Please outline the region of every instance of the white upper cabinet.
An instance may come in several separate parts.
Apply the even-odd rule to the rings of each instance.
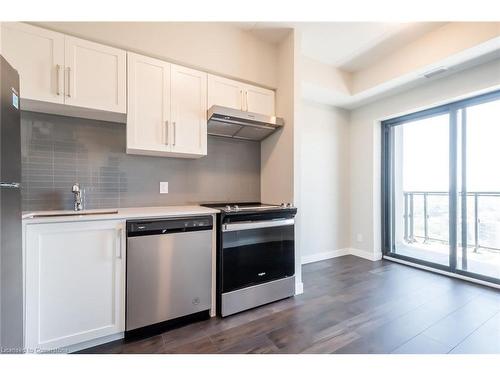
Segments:
[[[128,101],[127,124],[127,152],[133,154],[194,158],[202,157],[207,154],[207,99],[206,95],[207,79],[206,73],[172,64],[156,59],[128,52]]]
[[[267,115],[271,116],[275,116],[275,95],[274,91],[250,85],[245,85],[245,110],[249,112],[253,112]]]
[[[213,75],[208,75],[208,108],[214,105],[218,105],[244,111],[259,113],[274,116],[275,114],[275,91],[247,84],[237,81]]]
[[[28,350],[47,350],[65,347],[123,332],[125,328],[125,222],[113,220],[94,221],[27,225],[25,235],[25,292],[26,296],[25,321],[25,345]]]
[[[222,106],[239,110],[243,110],[243,96],[244,92],[242,83],[240,82],[217,76],[213,75],[208,75],[208,108],[214,105]]]
[[[20,93],[22,100],[21,105],[24,109],[42,111],[47,108],[48,112],[53,113],[53,107],[44,107],[39,104],[34,104],[29,101],[62,104],[87,109],[126,114],[126,51],[76,38],[23,23],[2,23],[2,52],[5,57],[20,74]],[[59,114],[71,114],[63,111]]]
[[[127,127],[127,152],[141,154],[163,153],[171,151],[171,144],[169,137],[170,105],[170,64],[163,61],[128,52],[128,87],[129,91],[128,98]]]
[[[65,93],[65,104],[114,112],[126,113],[126,51],[73,37],[65,36],[65,78],[66,82]]]
[[[207,155],[207,74],[203,72],[171,64],[171,100],[172,122],[172,151],[176,153],[195,155]]]
[[[59,33],[20,23],[2,23],[2,53],[7,60],[20,73],[20,94],[22,98],[64,104],[64,35]]]

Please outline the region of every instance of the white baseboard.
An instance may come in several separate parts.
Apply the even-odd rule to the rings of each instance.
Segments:
[[[303,293],[303,283],[301,282],[296,282],[295,287],[295,295],[298,295]]]
[[[351,255],[355,256],[372,261],[376,261],[382,259],[382,253],[375,253],[363,250],[350,248],[337,249],[339,250],[328,251],[301,257],[301,264],[306,264],[333,258],[347,255]]]
[[[382,259],[382,253],[374,253],[369,251],[352,248],[349,249],[349,254],[352,255],[369,260],[373,261],[377,261]]]
[[[310,255],[303,256],[301,259],[301,264],[306,264],[319,261],[333,258],[349,254],[349,249],[345,248],[347,249],[341,249],[330,251],[323,252]]]
[[[113,334],[107,336],[91,340],[76,344],[68,346],[63,348],[66,353],[71,353],[82,350],[92,347],[104,344],[106,343],[124,338],[124,332]]]

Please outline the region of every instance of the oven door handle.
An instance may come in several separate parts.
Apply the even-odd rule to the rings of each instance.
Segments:
[[[274,227],[294,225],[294,219],[292,218],[290,219],[271,220],[255,221],[242,222],[231,224],[223,224],[222,229],[223,232],[227,232],[245,230]]]

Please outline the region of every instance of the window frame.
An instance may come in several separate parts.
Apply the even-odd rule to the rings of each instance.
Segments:
[[[458,114],[461,109],[466,113],[466,108],[500,99],[500,89],[482,94],[392,118],[381,122],[381,246],[383,257],[394,258],[445,271],[493,283],[500,284],[500,279],[463,270],[457,268],[458,235],[463,236],[465,223],[458,229],[458,223],[459,213],[463,218],[465,208],[462,204],[462,212],[458,212],[459,202],[458,189],[461,185],[461,191],[466,190],[465,181],[466,166],[464,162],[459,163],[458,158],[459,151],[463,146],[465,141],[463,136],[459,147],[459,126],[461,131],[466,127],[466,116],[462,116],[460,122]],[[449,228],[449,265],[439,264],[398,254],[394,250],[394,239],[395,235],[394,222],[394,196],[393,192],[394,159],[392,153],[394,143],[391,128],[410,122],[444,114],[449,114]],[[458,169],[460,163],[461,167],[460,173]],[[458,176],[463,176],[460,182]],[[463,152],[460,157],[465,158]]]

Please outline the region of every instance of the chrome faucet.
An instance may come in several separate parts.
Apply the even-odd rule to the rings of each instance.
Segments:
[[[74,195],[74,209],[75,211],[79,211],[83,210],[83,204],[82,189],[81,189],[79,184],[77,183],[75,183],[72,187],[72,191]]]

